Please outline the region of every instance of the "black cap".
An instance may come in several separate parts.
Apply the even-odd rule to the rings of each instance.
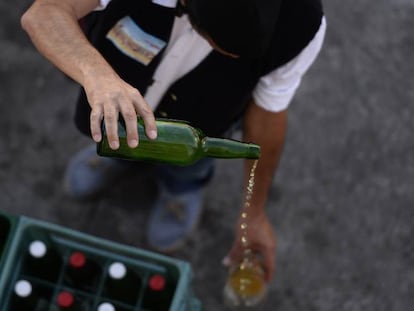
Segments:
[[[209,35],[214,42],[221,48],[226,51],[237,55],[256,58],[264,54],[270,43],[281,4],[283,0],[187,0],[186,4],[188,13],[191,21],[197,29]]]

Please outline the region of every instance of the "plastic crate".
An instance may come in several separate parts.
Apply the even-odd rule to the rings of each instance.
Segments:
[[[7,215],[5,215],[0,212],[0,272],[2,271],[2,267],[6,257],[7,251],[8,248],[11,242],[14,230],[16,223],[16,217]],[[0,273],[0,279],[2,278],[1,277],[3,273]]]
[[[25,279],[48,292],[47,307],[41,307],[46,311],[54,311],[53,303],[61,290],[69,291],[82,301],[83,311],[96,310],[98,304],[104,301],[113,303],[120,311],[142,311],[161,310],[149,305],[143,306],[150,276],[156,274],[164,276],[167,281],[167,288],[172,295],[167,307],[162,307],[167,311],[196,311],[201,310],[201,303],[193,294],[191,287],[192,273],[189,263],[166,256],[114,242],[57,225],[33,219],[23,216],[11,216],[0,213],[0,311],[9,311],[14,284],[20,279]],[[112,261],[121,261],[137,274],[141,281],[141,286],[134,303],[127,303],[106,297],[105,286],[107,268]],[[52,281],[34,276],[27,272],[25,268],[25,255],[30,242],[38,239],[46,241],[53,246],[62,260],[57,279]],[[101,268],[95,285],[88,289],[76,287],[67,282],[65,276],[68,259],[72,251],[82,251]]]

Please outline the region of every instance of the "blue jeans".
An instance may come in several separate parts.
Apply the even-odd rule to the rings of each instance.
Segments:
[[[179,166],[163,164],[156,164],[155,167],[159,182],[171,193],[176,193],[176,194],[198,190],[208,183],[214,174],[214,166],[215,162],[214,159],[208,158],[203,158],[194,164],[189,166]]]

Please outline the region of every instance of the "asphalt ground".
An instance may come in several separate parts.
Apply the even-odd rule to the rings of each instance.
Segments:
[[[414,135],[414,63],[412,59],[414,44],[414,0],[347,1],[325,0],[328,29],[324,47],[317,61],[307,74],[290,107],[287,139],[283,156],[272,187],[267,209],[278,235],[277,273],[271,285],[265,310],[302,311],[362,310],[385,311],[409,311],[414,307]],[[91,142],[75,130],[72,118],[78,87],[39,55],[19,26],[19,17],[32,1],[24,0],[15,2],[0,0],[0,146],[0,209],[6,212],[36,218],[125,244],[145,248],[145,238],[142,230],[156,192],[155,183],[145,169],[131,175],[101,197],[87,202],[77,202],[64,195],[62,179],[67,162],[75,152]],[[231,246],[234,223],[241,205],[241,160],[219,160],[213,181],[207,189],[204,213],[198,229],[182,250],[171,255],[191,263],[194,273],[193,288],[207,311],[226,310],[222,305],[221,290],[226,275],[220,261]]]

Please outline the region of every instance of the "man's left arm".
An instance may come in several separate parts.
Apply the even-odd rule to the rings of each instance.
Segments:
[[[253,93],[253,99],[248,106],[244,117],[243,140],[252,142],[261,146],[261,156],[256,169],[254,190],[249,207],[245,207],[247,212],[247,237],[250,248],[262,255],[267,281],[271,280],[275,271],[276,263],[276,237],[271,224],[265,210],[269,192],[283,148],[287,122],[287,108],[301,82],[303,76],[314,62],[321,49],[326,29],[326,22],[324,17],[319,29],[310,43],[303,49],[299,55],[281,67],[277,68],[260,79]],[[243,219],[239,219],[236,230],[236,238],[228,257],[224,262],[233,261],[237,262],[241,259],[243,247],[241,240],[243,231],[240,227]],[[253,162],[250,160],[245,162],[245,190]]]
[[[266,213],[265,208],[274,175],[281,155],[285,137],[287,118],[287,109],[280,112],[272,112],[265,110],[252,101],[249,105],[245,114],[243,128],[243,140],[255,143],[261,146],[261,155],[256,168],[254,189],[250,201],[250,205],[243,207],[247,214],[247,220],[239,219],[236,230],[236,238],[232,249],[229,254],[230,261],[238,262],[241,258],[243,249],[243,245],[241,241],[242,233],[240,226],[242,221],[247,223],[247,239],[249,247],[254,251],[259,253],[262,257],[266,273],[266,280],[270,282],[275,271],[276,261],[276,237],[270,221]],[[245,160],[245,190],[247,187],[250,173],[254,160]]]

